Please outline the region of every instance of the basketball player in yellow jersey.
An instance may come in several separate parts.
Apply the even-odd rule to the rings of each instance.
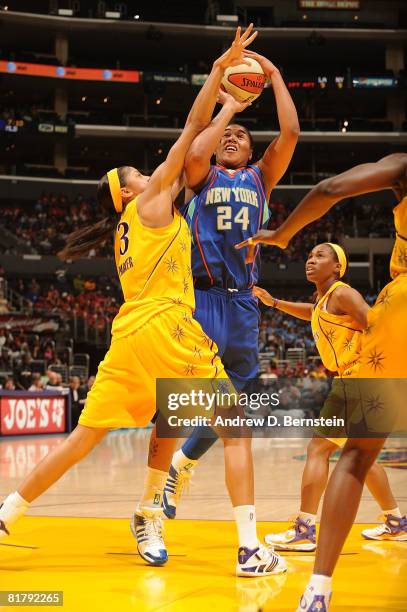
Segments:
[[[318,297],[316,304],[291,302],[276,299],[263,289],[255,286],[253,293],[266,305],[296,317],[310,321],[315,342],[324,366],[341,378],[350,376],[356,372],[359,366],[362,332],[367,326],[367,319],[370,308],[359,293],[340,280],[346,272],[347,260],[345,252],[339,245],[328,243],[318,245],[311,251],[306,263],[306,278],[315,284]],[[316,519],[319,503],[328,481],[330,456],[346,443],[346,438],[315,437],[308,444],[306,461],[302,477],[300,510],[292,527],[285,532],[266,535],[265,542],[279,550],[312,551],[316,550]],[[402,515],[392,494],[385,470],[375,462],[368,472],[366,484],[379,504],[386,522],[378,527],[363,531],[362,535],[367,539],[403,541],[407,539],[407,520]],[[343,416],[343,392],[335,393],[335,382],[321,412],[324,417]]]
[[[45,491],[74,464],[87,455],[111,428],[145,426],[156,411],[155,390],[156,378],[198,377],[202,379],[226,378],[223,366],[216,354],[216,347],[193,318],[194,298],[190,268],[190,237],[187,223],[173,208],[173,186],[183,169],[186,153],[194,138],[209,123],[226,66],[242,63],[244,49],[255,37],[251,25],[241,37],[239,27],[232,47],[216,61],[206,82],[198,95],[181,135],[170,150],[166,160],[150,177],[143,176],[133,167],[124,167],[110,171],[99,182],[98,199],[107,216],[100,222],[71,234],[61,256],[67,260],[87,254],[92,247],[105,240],[115,227],[115,257],[125,301],[113,323],[111,347],[99,367],[97,376],[76,429],[28,475],[17,491],[8,496],[0,508],[0,539],[6,537],[16,520],[24,514],[32,501]],[[250,441],[243,438],[238,440],[224,440],[226,478],[234,507],[252,507],[254,495]],[[240,546],[236,572],[245,575],[265,575],[285,571],[285,562],[268,549],[258,543],[254,516],[246,517],[243,512],[238,530],[247,543]],[[161,542],[160,523],[140,518],[136,531],[156,530],[156,543]],[[236,107],[225,104],[218,116],[229,121]],[[161,556],[156,552],[155,564],[162,564],[168,559],[164,546]],[[138,541],[140,553],[149,558]]]
[[[361,378],[407,378],[407,153],[397,153],[385,157],[377,162],[359,165],[339,175],[320,182],[308,193],[287,219],[275,232],[269,231],[260,232],[247,241],[240,244],[238,248],[248,247],[248,260],[252,257],[255,244],[260,243],[273,244],[284,249],[292,237],[306,225],[321,217],[338,202],[347,198],[384,189],[393,189],[399,203],[393,210],[396,238],[391,258],[390,271],[393,280],[382,290],[368,316],[368,328],[363,335],[357,376]],[[320,610],[328,609],[331,593],[332,575],[348,533],[354,521],[359,504],[366,475],[384,444],[384,438],[348,439],[327,486],[322,512],[319,538],[313,574],[298,609],[303,612],[310,611],[317,602]]]

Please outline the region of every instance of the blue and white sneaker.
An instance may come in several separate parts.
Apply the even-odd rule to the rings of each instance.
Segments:
[[[168,560],[168,556],[163,537],[163,529],[162,508],[157,508],[139,507],[133,516],[130,525],[131,530],[137,542],[137,548],[140,555],[145,561],[151,565],[157,566],[165,564]]]
[[[389,514],[385,516],[385,522],[376,527],[364,530],[361,534],[366,540],[395,541],[407,541],[407,516],[399,517]]]
[[[170,519],[175,519],[178,505],[180,498],[184,489],[188,484],[194,472],[193,469],[188,469],[188,466],[178,471],[175,468],[171,463],[171,465],[163,493],[163,513]]]
[[[298,551],[311,552],[316,550],[316,529],[315,525],[312,525],[309,520],[305,521],[299,517],[297,517],[292,527],[286,531],[274,534],[274,532],[265,536],[265,543],[272,546],[277,550]]]
[[[236,575],[243,577],[258,577],[283,573],[286,572],[287,568],[285,560],[270,549],[264,546],[260,545],[257,548],[251,549],[244,547],[240,547],[238,551],[238,559],[236,567]]]
[[[299,605],[296,612],[326,612],[328,611],[332,593],[327,596],[322,594],[316,594],[315,590],[312,586],[308,585],[304,593],[301,598]]]

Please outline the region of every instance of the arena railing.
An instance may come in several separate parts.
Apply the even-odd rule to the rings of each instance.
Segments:
[[[56,26],[59,32],[69,32],[76,31],[87,33],[96,31],[106,33],[113,30],[118,36],[128,33],[135,36],[146,35],[152,40],[158,41],[168,35],[182,36],[194,39],[217,38],[223,40],[232,34],[234,28],[229,26],[182,23],[177,23],[136,20],[107,19],[93,18],[89,19],[71,16],[67,17],[12,11],[1,11],[1,20],[9,26],[29,26],[36,29],[51,30],[54,34]],[[344,40],[387,41],[391,42],[405,40],[407,31],[402,29],[390,28],[383,27],[384,23],[380,22],[379,27],[356,28],[350,22],[348,27],[324,27],[321,22],[318,27],[297,27],[293,22],[292,27],[261,27],[261,33],[262,39],[284,40],[291,39],[309,39],[313,36],[318,35],[328,40]]]

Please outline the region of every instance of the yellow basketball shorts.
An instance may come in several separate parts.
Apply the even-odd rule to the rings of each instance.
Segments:
[[[380,293],[374,305],[368,314],[368,327],[362,336],[359,373],[356,375],[360,378],[407,378],[407,273],[399,275],[391,282],[386,285]]]
[[[223,365],[217,354],[217,346],[204,332],[200,325],[192,316],[192,312],[184,308],[175,307],[155,316],[134,333],[126,337],[114,338],[104,360],[100,363],[94,385],[88,395],[86,403],[78,423],[89,427],[102,428],[145,427],[156,412],[156,378],[175,378],[179,379],[196,378],[204,379],[227,378]]]

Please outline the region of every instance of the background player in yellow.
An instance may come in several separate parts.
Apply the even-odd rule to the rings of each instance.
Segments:
[[[304,198],[283,224],[275,231],[261,231],[250,239],[239,244],[238,248],[248,247],[247,259],[252,259],[255,244],[264,243],[285,248],[293,236],[308,224],[321,217],[338,202],[346,198],[391,188],[400,203],[393,209],[396,237],[390,264],[390,273],[393,280],[383,288],[368,316],[368,327],[362,339],[358,377],[367,378],[407,378],[407,153],[397,153],[385,157],[375,163],[361,164],[335,177],[326,179],[315,186]],[[349,439],[345,445],[340,458],[329,481],[322,510],[320,532],[313,574],[301,601],[299,609],[303,612],[309,611],[317,602],[321,609],[328,609],[331,595],[332,575],[348,533],[356,516],[366,475],[384,444],[384,437],[378,438]]]
[[[307,279],[316,285],[318,298],[315,304],[285,301],[275,298],[262,288],[254,287],[254,294],[266,305],[301,319],[310,321],[315,342],[323,363],[327,369],[341,377],[351,376],[357,369],[362,337],[362,330],[366,329],[369,306],[358,292],[340,280],[346,272],[348,258],[340,245],[327,243],[315,246],[309,255],[305,266]],[[316,517],[320,501],[328,481],[330,456],[346,443],[347,438],[326,438],[322,432],[311,439],[307,448],[307,457],[302,476],[300,510],[291,528],[281,533],[269,534],[265,539],[267,544],[272,545],[278,550],[313,551],[316,547]],[[367,539],[403,541],[407,539],[407,520],[402,515],[391,491],[386,473],[382,466],[374,462],[368,473],[365,483],[380,506],[385,522],[376,528],[363,530],[362,535]],[[334,384],[321,412],[326,417],[333,416],[345,418],[343,396],[339,379],[334,379]]]
[[[186,153],[194,138],[206,125],[207,107],[213,108],[225,67],[244,62],[243,50],[255,37],[251,25],[241,37],[239,27],[231,48],[215,62],[211,73],[196,99],[182,133],[171,149],[165,162],[158,167],[151,177],[144,176],[133,167],[123,167],[109,171],[99,182],[98,200],[106,215],[103,221],[70,234],[61,256],[66,259],[72,259],[88,253],[91,248],[105,240],[115,228],[115,257],[125,301],[113,323],[111,347],[99,367],[97,376],[76,429],[27,476],[17,491],[8,496],[0,508],[0,540],[9,535],[9,529],[27,510],[31,502],[47,489],[73,465],[88,454],[112,427],[145,426],[156,412],[155,387],[157,378],[180,378],[190,376],[209,379],[226,378],[222,363],[216,355],[216,347],[193,318],[194,298],[190,272],[190,239],[187,224],[173,206],[174,186],[183,168]],[[240,482],[232,503],[253,504],[252,459],[247,440],[225,440],[226,483]],[[237,571],[244,575],[277,573],[285,570],[284,562],[269,550],[259,545],[256,537],[256,546],[239,548]],[[250,524],[238,526],[248,541],[256,534],[255,520],[251,516]],[[141,518],[137,527],[140,531],[157,526]],[[226,104],[220,113],[231,114],[231,109]],[[166,562],[167,553],[164,549],[159,563]]]

